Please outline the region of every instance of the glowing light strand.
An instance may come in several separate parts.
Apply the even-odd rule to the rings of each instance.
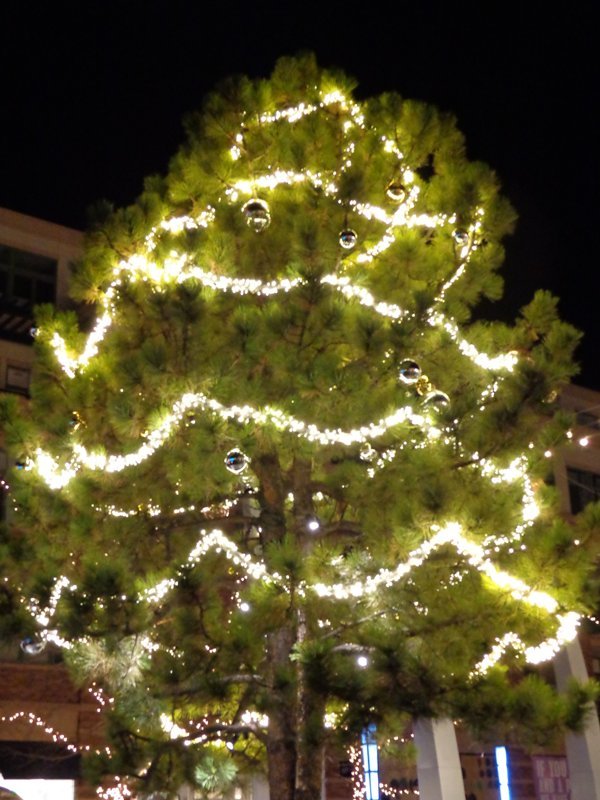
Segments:
[[[154,454],[184,420],[186,412],[195,409],[201,409],[214,414],[225,420],[233,419],[240,424],[254,423],[260,425],[270,424],[276,429],[321,445],[339,444],[348,446],[366,442],[380,437],[393,427],[408,423],[421,429],[426,437],[436,439],[440,433],[428,416],[415,413],[410,406],[400,407],[386,417],[351,430],[320,428],[314,424],[305,422],[276,408],[266,406],[262,411],[248,405],[228,407],[201,393],[185,393],[165,416],[163,422],[145,436],[145,441],[134,451],[125,455],[108,455],[100,450],[91,451],[76,441],[72,446],[72,456],[63,464],[41,448],[36,449],[34,458],[27,460],[26,468],[31,470],[35,469],[49,487],[56,490],[64,488],[83,469],[116,473],[138,465]]]
[[[389,588],[406,577],[412,570],[424,564],[431,554],[444,545],[452,545],[467,562],[483,574],[499,589],[508,593],[515,600],[543,610],[556,618],[558,625],[555,635],[535,646],[526,646],[515,633],[506,634],[473,670],[473,674],[485,672],[492,666],[509,646],[518,647],[529,663],[539,663],[553,657],[559,649],[575,637],[581,617],[577,612],[560,613],[558,602],[548,594],[531,588],[522,581],[497,568],[488,558],[485,549],[465,538],[458,523],[448,523],[443,528],[433,526],[433,536],[410,553],[406,561],[392,569],[383,569],[363,581],[354,579],[344,583],[326,584],[322,583],[308,584],[304,583],[297,587],[298,594],[315,593],[318,597],[342,600],[363,598],[380,592],[382,588]],[[285,580],[280,574],[269,574],[264,564],[241,552],[236,544],[217,529],[208,533],[204,532],[194,548],[190,552],[186,565],[196,565],[210,551],[221,552],[237,566],[244,569],[251,578],[284,586]],[[177,586],[176,578],[167,578],[140,593],[138,601],[153,604],[160,603],[169,592]],[[57,582],[58,589],[53,593],[55,610],[62,591],[71,588],[69,580],[63,576]],[[53,616],[54,610],[46,609],[42,618],[48,620]]]
[[[166,259],[162,269],[139,254],[116,266],[114,280],[101,298],[104,311],[89,336],[83,351],[79,356],[71,357],[63,338],[55,331],[51,341],[57,359],[68,376],[72,377],[98,353],[98,346],[112,323],[115,310],[115,300],[125,273],[133,280],[136,274],[159,285],[174,277],[179,269],[179,282],[194,276],[217,289],[247,293],[275,294],[278,290],[289,291],[294,281],[281,282],[281,286],[250,279],[237,284],[215,275],[209,280],[206,273],[198,268],[182,274],[187,257]],[[395,240],[392,229],[400,226],[413,227],[418,226],[433,227],[456,223],[456,216],[419,214],[411,217],[408,213],[418,199],[419,187],[412,185],[405,199],[392,215],[379,207],[350,200],[350,208],[368,219],[377,219],[388,227],[381,239],[365,251],[350,257],[358,263],[368,262],[388,248]],[[499,356],[492,358],[478,352],[476,348],[458,336],[458,330],[451,320],[446,320],[436,309],[443,301],[446,291],[463,273],[468,259],[477,246],[477,238],[481,230],[483,209],[476,209],[476,221],[467,228],[467,243],[460,248],[459,255],[462,262],[452,277],[444,285],[429,315],[431,325],[442,324],[464,354],[485,368],[511,370],[514,365],[514,357]],[[330,105],[338,106],[351,116],[342,126],[345,139],[342,173],[349,165],[356,143],[348,137],[355,128],[365,128],[364,117],[358,104],[349,102],[343,93],[336,90],[323,95],[319,104],[300,103],[296,106],[258,115],[257,122],[262,125],[285,121],[291,123]],[[269,174],[256,176],[254,180],[238,180],[224,193],[233,203],[240,193],[251,196],[259,189],[273,189],[282,184],[290,185],[307,181],[316,187],[323,187],[327,194],[336,194],[335,170],[327,177],[309,170],[298,172],[275,170]],[[163,232],[175,234],[192,229],[207,228],[215,217],[215,209],[210,206],[197,217],[181,216],[163,220],[146,236],[145,244],[149,254],[156,249],[157,237]],[[364,305],[370,305],[377,313],[397,319],[404,317],[403,311],[369,299]],[[403,161],[403,155],[392,140],[382,135],[381,142],[386,152],[394,154],[399,161]],[[245,135],[241,129],[235,137],[236,143],[231,151],[234,158],[239,158]],[[345,286],[344,292],[354,297],[364,298],[361,288]],[[408,185],[414,182],[414,173],[405,167],[402,180]]]

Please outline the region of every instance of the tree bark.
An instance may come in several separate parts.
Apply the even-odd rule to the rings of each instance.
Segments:
[[[290,670],[290,655],[294,640],[293,630],[283,628],[267,636],[267,648],[270,671],[269,684],[271,695],[271,702],[269,706],[269,723],[267,735],[267,754],[270,800],[294,800],[294,794],[296,763],[296,727],[295,722],[296,714],[294,698],[289,686],[282,685],[282,673]]]
[[[300,660],[297,664],[297,710],[296,715],[297,737],[297,747],[295,781],[295,800],[319,800],[322,793],[323,743],[322,731],[324,711],[324,703],[310,688],[307,678],[305,666]],[[298,611],[298,624],[297,641],[301,644],[306,637],[307,629],[303,611],[301,607]]]

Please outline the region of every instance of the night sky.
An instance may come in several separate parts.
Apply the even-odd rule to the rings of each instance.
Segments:
[[[510,320],[538,287],[550,289],[561,298],[561,315],[586,332],[578,356],[583,368],[577,382],[600,390],[600,364],[595,352],[600,333],[596,312],[600,291],[596,237],[600,236],[600,130],[598,101],[600,40],[591,2],[572,2],[552,11],[549,3],[524,0],[520,3],[395,2],[388,4],[364,3],[358,13],[339,3],[255,3],[134,1],[62,3],[6,2],[0,14],[0,109],[0,206],[77,228],[86,228],[86,210],[100,198],[119,206],[131,203],[141,191],[144,176],[165,171],[169,160],[183,139],[181,117],[196,108],[219,80],[233,73],[268,76],[277,57],[311,49],[323,66],[338,66],[358,79],[358,98],[390,90],[437,105],[455,114],[466,137],[469,157],[487,162],[497,171],[505,192],[520,216],[517,231],[507,242],[505,299],[493,308],[493,314]]]

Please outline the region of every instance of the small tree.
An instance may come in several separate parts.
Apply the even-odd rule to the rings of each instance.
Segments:
[[[266,757],[272,800],[298,800],[320,796],[319,758],[328,739],[356,736],[367,723],[396,730],[409,716],[460,717],[480,732],[528,734],[530,741],[579,723],[590,694],[578,688],[566,701],[534,676],[517,682],[518,670],[549,658],[575,633],[588,573],[588,557],[573,543],[594,525],[591,516],[575,534],[556,516],[552,491],[541,483],[549,464],[543,453],[564,435],[567,423],[553,413],[551,396],[574,372],[571,360],[578,333],[557,319],[555,299],[539,292],[514,326],[470,319],[476,301],[500,296],[501,241],[515,217],[487,166],[466,160],[464,142],[451,117],[391,93],[359,103],[346,76],[320,70],[311,58],[280,60],[270,80],[227,82],[187,124],[188,139],[164,178],[150,178],[136,205],[107,215],[89,232],[85,254],[72,279],[73,297],[99,308],[92,330],[81,332],[74,314],[39,309],[36,374],[26,415],[5,405],[5,427],[20,467],[11,477],[17,510],[4,547],[5,574],[25,599],[31,633],[61,646],[78,679],[96,678],[115,696],[108,719],[112,756],[95,767],[165,791],[187,781],[203,787],[231,772],[222,761],[227,754],[242,768]]]

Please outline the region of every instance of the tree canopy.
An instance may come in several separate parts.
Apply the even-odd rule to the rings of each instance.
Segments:
[[[96,757],[91,766],[167,792],[186,781],[212,792],[237,769],[252,769],[267,759],[272,800],[319,797],[321,772],[313,766],[328,741],[351,741],[368,724],[396,732],[413,716],[460,718],[477,732],[538,742],[549,731],[578,726],[591,691],[578,687],[565,699],[534,675],[516,680],[572,638],[589,599],[590,557],[585,545],[597,523],[592,510],[573,529],[557,516],[545,452],[564,438],[570,421],[554,409],[553,395],[572,375],[577,332],[558,318],[555,298],[540,291],[514,325],[473,319],[478,301],[501,295],[502,242],[516,220],[492,169],[467,159],[464,140],[452,116],[391,93],[358,102],[353,81],[306,58],[280,60],[269,80],[236,79],[225,83],[186,124],[187,139],[165,176],[149,178],[137,203],[123,210],[104,209],[88,233],[85,253],[71,280],[74,299],[95,306],[96,319],[82,327],[76,314],[44,306],[38,312],[35,377],[27,410],[5,401],[2,419],[17,466],[10,481],[15,510],[0,549],[7,582],[26,599],[17,617],[19,629],[59,647],[80,680],[96,679],[114,698],[108,720],[112,756]]]

